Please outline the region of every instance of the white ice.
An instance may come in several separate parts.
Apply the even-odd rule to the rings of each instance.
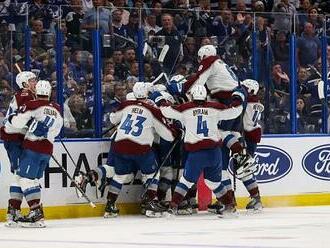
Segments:
[[[164,248],[189,247],[216,248],[220,247],[231,248],[245,248],[264,247],[268,248],[287,247],[311,247],[315,248],[324,247],[330,248],[330,206],[317,207],[276,208],[264,210],[263,214],[253,215],[247,215],[242,210],[238,219],[220,219],[214,215],[203,212],[196,215],[156,219],[152,219],[141,216],[121,216],[113,219],[93,218],[57,220],[48,220],[46,229],[5,228],[0,222],[0,248],[51,248],[55,247],[64,248],[80,248],[91,247],[95,248],[112,247],[126,248],[145,247],[160,247]]]

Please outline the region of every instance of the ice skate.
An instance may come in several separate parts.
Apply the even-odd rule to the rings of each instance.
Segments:
[[[246,208],[249,214],[250,213],[258,213],[262,212],[263,207],[262,205],[260,196],[255,196],[257,197],[252,197],[248,204],[247,204]]]
[[[119,211],[116,206],[114,202],[113,204],[111,201],[108,201],[105,208],[104,218],[110,218],[117,217],[119,213]]]
[[[13,228],[20,227],[20,224],[17,220],[22,217],[20,210],[18,210],[14,208],[10,205],[8,207],[7,213],[5,226],[8,227]]]
[[[208,206],[208,210],[206,210],[210,213],[218,214],[216,213],[219,212],[224,209],[224,205],[222,204],[218,201],[214,202],[216,203],[210,204]]]
[[[178,207],[177,210],[177,215],[192,215],[193,211],[192,206],[187,202],[189,201],[184,200],[186,201],[181,202]]]
[[[152,200],[148,202],[147,202],[145,206],[145,215],[148,217],[154,218],[158,218],[163,217],[163,215],[168,209],[160,204],[157,200]]]
[[[223,208],[218,210],[217,213],[219,218],[230,219],[234,218],[238,218],[239,215],[237,210],[235,206],[233,204],[229,204],[227,205],[223,205]]]
[[[78,175],[74,177],[75,184],[85,193],[86,192],[86,188],[88,183],[91,183],[95,181],[94,175],[94,171],[91,171],[87,173],[85,173],[81,171],[79,171]],[[78,190],[76,190],[78,197],[81,198],[82,196],[81,192]]]
[[[42,206],[38,206],[37,208],[30,210],[29,214],[20,218],[18,218],[18,222],[22,227],[31,228],[42,228],[46,227],[45,223],[44,222],[44,215],[43,211]]]

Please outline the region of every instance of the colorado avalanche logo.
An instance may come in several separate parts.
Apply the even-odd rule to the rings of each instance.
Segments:
[[[314,148],[305,154],[305,155],[302,160],[302,165],[305,172],[311,176],[322,180],[326,180],[330,181],[330,144],[326,144],[328,145],[322,145]]]
[[[258,183],[266,183],[278,180],[282,178],[288,174],[292,168],[293,164],[291,157],[286,152],[281,149],[272,146],[260,145],[257,149],[255,153],[255,159],[257,167],[257,172],[255,173]]]

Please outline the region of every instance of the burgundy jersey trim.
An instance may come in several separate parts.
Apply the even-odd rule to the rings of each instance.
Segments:
[[[249,141],[256,143],[259,143],[261,141],[261,137],[262,133],[261,132],[261,128],[257,128],[251,131],[246,131],[244,132],[245,136],[245,138],[248,142]]]
[[[45,140],[30,141],[30,140],[25,139],[23,142],[23,148],[27,149],[40,153],[46,154],[48,155],[52,155],[53,149],[53,144],[49,141],[45,139]]]
[[[126,139],[123,140],[117,141],[114,144],[113,151],[117,153],[123,154],[134,155],[139,155],[144,154],[152,150],[150,145],[142,145]]]
[[[211,149],[217,147],[222,147],[222,140],[217,141],[209,140],[203,140],[193,144],[189,143],[185,143],[184,146],[186,151],[193,152],[199,151],[205,149]]]
[[[214,62],[218,59],[221,59],[217,56],[210,56],[202,60],[199,66],[199,68],[202,66],[201,70],[199,71],[193,76],[188,79],[187,82],[184,83],[184,92],[187,92],[198,78],[199,78],[200,75],[208,69],[210,68],[213,63]]]
[[[24,135],[20,133],[14,133],[10,134],[6,132],[4,126],[2,126],[0,132],[1,139],[5,141],[14,141],[23,142],[24,139]]]

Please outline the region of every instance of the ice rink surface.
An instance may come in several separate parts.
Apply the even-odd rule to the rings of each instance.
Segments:
[[[83,248],[87,247],[100,248],[106,247],[110,248],[160,247],[164,248],[189,247],[216,248],[220,247],[231,248],[245,248],[264,247],[268,248],[291,247],[310,247],[317,248],[330,247],[330,205],[320,207],[298,207],[265,209],[262,214],[247,215],[242,210],[238,219],[220,219],[215,215],[204,212],[191,216],[180,216],[152,219],[141,216],[121,216],[113,219],[93,218],[57,220],[47,220],[47,227],[43,229],[7,228],[1,222],[0,233],[0,248],[50,248],[54,247],[65,248]]]

